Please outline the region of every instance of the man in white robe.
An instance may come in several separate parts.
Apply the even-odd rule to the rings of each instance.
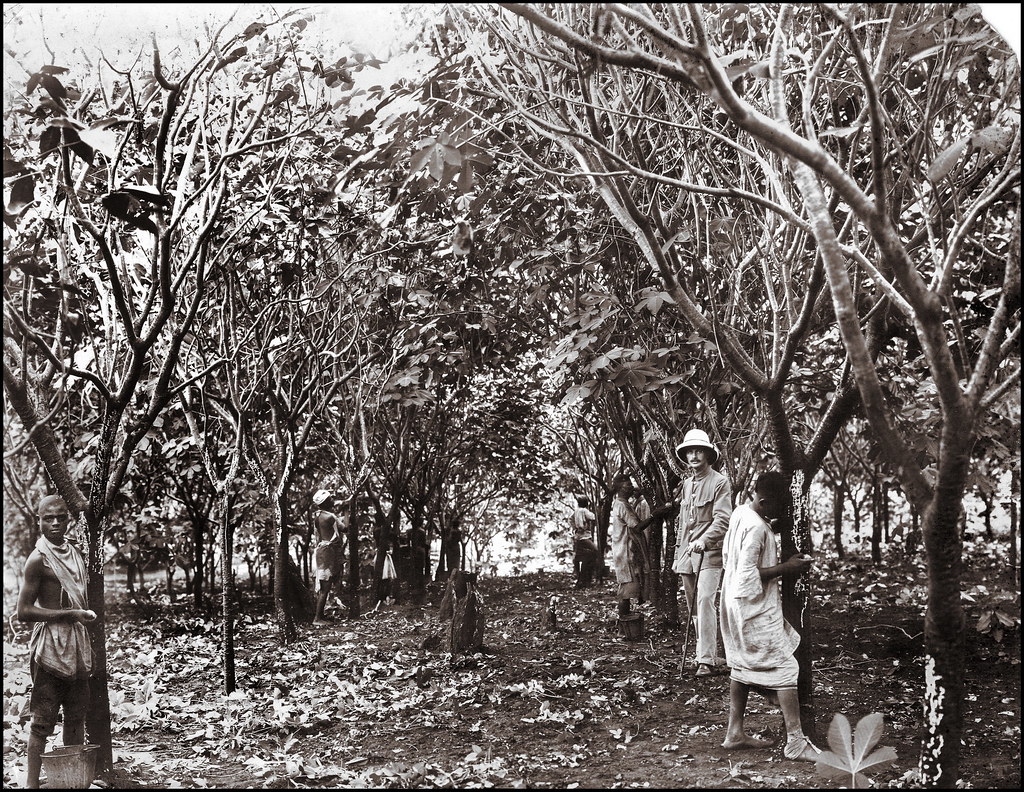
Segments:
[[[783,616],[780,578],[784,575],[798,575],[810,569],[812,559],[798,555],[780,563],[778,542],[768,522],[784,514],[788,501],[788,488],[785,478],[778,472],[767,472],[758,477],[751,501],[733,510],[723,548],[723,574],[720,610],[721,627],[727,662],[731,669],[729,721],[723,747],[729,749],[768,747],[768,742],[746,734],[743,723],[750,686],[776,692],[789,737],[783,754],[788,758],[814,761],[820,752],[802,733],[797,685],[799,667],[794,652],[800,641],[799,635]]]

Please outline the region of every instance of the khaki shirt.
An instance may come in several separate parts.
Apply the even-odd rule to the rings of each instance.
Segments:
[[[699,553],[686,553],[686,549],[693,540],[703,539],[706,547],[701,567],[722,568],[721,547],[727,530],[732,509],[732,493],[730,483],[724,475],[710,468],[703,476],[684,479],[678,497],[680,506],[676,524],[676,544],[673,570],[680,574],[694,574],[697,568]]]

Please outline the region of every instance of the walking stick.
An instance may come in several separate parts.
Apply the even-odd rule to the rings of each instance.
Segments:
[[[690,632],[693,619],[693,611],[697,601],[699,580],[703,559],[703,550],[698,550],[699,557],[694,579],[693,593],[692,598],[687,599],[688,616],[684,636],[684,641],[679,669],[681,679],[685,674],[685,660],[688,648]],[[690,605],[692,600],[693,606]]]

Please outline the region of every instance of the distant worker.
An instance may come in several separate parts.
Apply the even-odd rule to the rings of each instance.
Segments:
[[[590,502],[588,498],[580,495],[577,499],[577,506],[572,516],[572,525],[574,532],[574,571],[576,576],[575,585],[576,589],[589,587],[593,584],[595,571],[601,555],[600,551],[594,541],[594,530],[596,522],[596,514],[589,508]]]
[[[692,475],[682,480],[678,494],[679,508],[676,527],[676,543],[673,570],[681,576],[689,614],[696,619],[696,676],[713,675],[715,667],[723,663],[717,651],[718,620],[715,603],[722,572],[722,541],[728,527],[732,506],[732,491],[728,478],[711,467],[719,460],[719,454],[705,431],[695,429],[689,431],[676,449],[677,456],[689,469]]]
[[[630,501],[634,493],[634,488],[628,476],[617,476],[613,484],[613,499],[609,524],[609,536],[612,558],[612,562],[617,584],[618,615],[621,620],[631,614],[631,599],[641,597],[641,568],[633,549],[634,532],[640,521]]]
[[[313,496],[314,511],[313,516],[318,539],[314,554],[316,571],[317,588],[314,625],[323,626],[330,623],[325,614],[326,605],[333,587],[340,582],[344,558],[344,533],[342,529],[342,519],[332,511],[335,500],[329,491],[320,488]]]
[[[41,534],[25,564],[17,605],[17,616],[20,621],[34,623],[29,645],[30,670],[32,681],[30,700],[31,723],[27,751],[26,788],[39,788],[42,752],[57,722],[59,709],[63,709],[63,738],[65,746],[85,745],[85,725],[90,696],[89,685],[93,660],[91,643],[85,624],[95,621],[97,615],[88,608],[87,588],[88,578],[85,561],[75,546],[65,539],[71,517],[64,500],[56,495],[46,495],[39,501],[37,512]]]

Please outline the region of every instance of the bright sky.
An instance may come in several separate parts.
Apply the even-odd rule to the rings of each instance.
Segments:
[[[43,41],[54,51],[57,65],[66,65],[74,49],[79,48],[92,60],[100,49],[109,55],[132,59],[140,47],[148,48],[148,32],[154,31],[163,50],[180,41],[190,42],[205,23],[219,26],[235,12],[240,23],[247,24],[261,14],[267,19],[273,12],[299,7],[318,13],[316,25],[326,40],[349,44],[351,48],[384,58],[399,29],[398,3],[318,3],[303,5],[284,3],[233,4],[229,3],[102,3],[72,4],[4,3],[5,19],[4,32],[5,46],[11,46],[27,68],[34,69],[51,61]],[[8,24],[8,18],[15,18],[18,24]],[[14,10],[21,12],[16,17],[10,13]]]
[[[285,3],[243,4],[215,3],[90,3],[76,4],[5,3],[5,44],[12,36],[17,43],[41,42],[44,34],[57,55],[78,45],[95,52],[97,45],[111,45],[128,50],[140,44],[140,31],[155,29],[159,38],[177,39],[188,36],[190,29],[205,20],[221,20],[242,8],[258,11],[296,7]],[[324,32],[340,42],[349,42],[355,49],[368,50],[379,56],[385,56],[398,28],[398,3],[321,3],[303,6],[322,13]],[[984,16],[1020,54],[1021,3],[980,3]],[[9,28],[6,21],[12,9],[21,10],[22,25]],[[28,67],[35,68],[43,63],[25,63]],[[38,53],[41,58],[46,55],[40,45]],[[45,24],[40,25],[39,14],[44,16]]]
[[[1020,42],[1021,38],[1021,3],[979,3],[984,17],[1001,35],[1011,46],[1017,54],[1019,61],[1021,50]]]
[[[154,31],[163,51],[169,52],[177,42],[187,47],[205,22],[216,26],[238,11],[238,27],[262,13],[267,15],[297,6],[290,3],[90,3],[76,4],[4,3],[4,46],[17,54],[15,65],[5,51],[4,62],[5,78],[22,79],[17,63],[32,72],[48,62],[72,67],[81,61],[81,54],[72,54],[77,49],[94,62],[100,49],[116,65],[123,68],[130,66],[141,50],[148,51],[148,31]],[[312,31],[326,43],[324,57],[331,57],[330,44],[347,44],[347,49],[370,53],[386,61],[402,27],[399,16],[400,3],[315,3],[301,7],[318,13]],[[1020,31],[1021,3],[980,3],[984,16],[1020,55]],[[44,40],[55,54],[52,59],[43,45]],[[387,81],[387,76],[377,75],[378,81]],[[397,62],[392,69],[405,68]]]

